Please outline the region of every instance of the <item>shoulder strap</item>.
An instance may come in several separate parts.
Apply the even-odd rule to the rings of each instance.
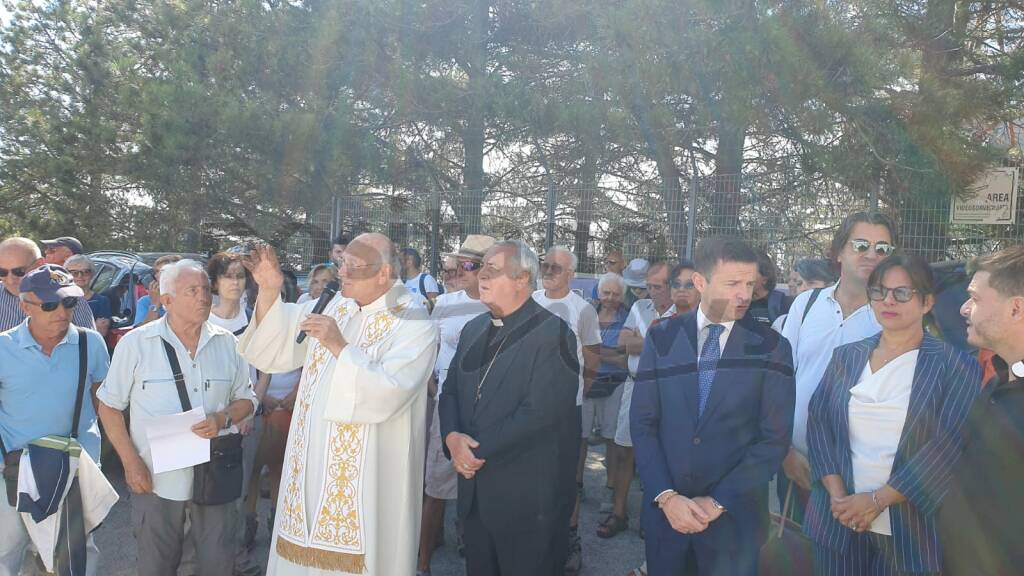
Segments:
[[[192,409],[190,401],[187,394],[183,376],[176,352],[171,344],[166,340],[161,338],[162,343],[169,363],[172,369],[174,379],[182,408],[182,410],[186,412]]]
[[[811,309],[813,305],[818,298],[823,289],[824,288],[815,288],[809,298],[802,315],[801,320],[801,327]]]
[[[426,297],[426,292],[425,279],[426,273],[424,272],[419,275],[418,282],[419,280],[419,287],[420,295]]]
[[[75,327],[78,333],[79,344],[78,348],[79,352],[79,374],[74,413],[70,437],[77,439],[86,382],[88,359],[88,353],[87,334],[85,330],[79,327]]]

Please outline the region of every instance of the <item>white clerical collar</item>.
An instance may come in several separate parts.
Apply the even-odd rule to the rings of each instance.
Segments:
[[[697,316],[697,320],[698,334],[708,325],[713,323],[705,315],[701,306],[698,305]],[[715,323],[724,327],[724,334],[729,334],[734,326],[735,321],[730,321],[726,322],[719,322]]]
[[[1011,370],[1014,375],[1019,378],[1024,378],[1024,361],[1019,361],[1011,366]]]
[[[496,327],[500,327],[504,326],[504,324],[503,319],[499,318],[491,317],[491,321],[492,325]]]

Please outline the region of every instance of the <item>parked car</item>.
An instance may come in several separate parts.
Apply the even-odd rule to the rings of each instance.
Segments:
[[[107,296],[111,302],[111,308],[114,314],[112,329],[130,327],[134,316],[139,295],[144,293],[153,278],[153,271],[151,265],[146,263],[140,256],[129,252],[111,251],[102,251],[88,254],[96,269],[91,287],[93,291]]]

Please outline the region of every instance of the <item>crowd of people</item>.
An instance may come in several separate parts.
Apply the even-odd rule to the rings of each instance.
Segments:
[[[272,540],[266,573],[284,576],[342,574],[430,576],[433,553],[443,539],[447,502],[455,501],[458,547],[470,576],[607,573],[587,564],[580,531],[614,539],[638,520],[646,559],[632,575],[744,576],[760,573],[774,499],[783,518],[803,532],[815,575],[1015,575],[1024,554],[1015,537],[1024,507],[1018,488],[1024,477],[1024,247],[1011,247],[971,262],[969,296],[961,309],[972,351],[960,350],[924,329],[938,292],[932,270],[922,259],[900,250],[895,226],[882,213],[856,212],[837,229],[826,257],[795,261],[783,291],[774,261],[738,238],[713,237],[698,242],[692,261],[643,260],[609,247],[593,289],[574,289],[579,261],[569,248],[553,245],[539,255],[523,242],[472,234],[442,260],[440,282],[424,270],[421,254],[374,233],[335,238],[329,261],[310,270],[308,294],[300,294],[272,248],[261,245],[219,253],[204,263],[167,255],[154,264],[155,280],[136,308],[134,326],[109,354],[103,338],[111,328],[111,302],[91,289],[95,267],[73,236],[40,242],[14,236],[0,242],[0,433],[6,499],[0,503],[0,576],[32,571],[95,575],[101,553],[93,536],[118,497],[99,469],[102,439],[117,453],[128,489],[139,574],[256,574],[262,569],[249,555],[262,525]],[[200,464],[169,465],[155,426],[185,412],[204,453]],[[607,470],[599,524],[580,525],[584,467],[590,447],[602,447]],[[629,493],[638,476],[643,492],[639,519],[630,519]],[[258,517],[258,501],[265,486],[274,505],[268,519]]]

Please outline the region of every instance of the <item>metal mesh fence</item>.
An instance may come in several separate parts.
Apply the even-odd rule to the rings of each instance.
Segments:
[[[550,184],[524,189],[494,189],[482,194],[476,191],[441,191],[353,194],[335,197],[317,213],[306,215],[305,224],[281,244],[291,267],[301,271],[328,259],[332,237],[342,232],[352,235],[370,231],[384,232],[400,247],[414,247],[422,254],[425,266],[436,273],[442,254],[456,250],[467,233],[484,233],[500,238],[522,239],[539,251],[553,244],[566,245],[579,256],[581,273],[600,273],[603,256],[612,249],[620,249],[626,258],[676,259],[690,255],[695,242],[712,235],[739,235],[769,254],[783,270],[802,257],[824,257],[833,234],[845,216],[857,210],[875,208],[890,215],[897,224],[901,246],[934,261],[964,259],[1024,241],[1022,206],[1018,206],[1017,225],[950,225],[950,198],[915,199],[892,196],[870,181],[848,185],[827,180],[808,180],[795,185],[787,178],[756,178],[727,175],[711,176],[669,187],[653,183],[631,186],[569,186]]]

